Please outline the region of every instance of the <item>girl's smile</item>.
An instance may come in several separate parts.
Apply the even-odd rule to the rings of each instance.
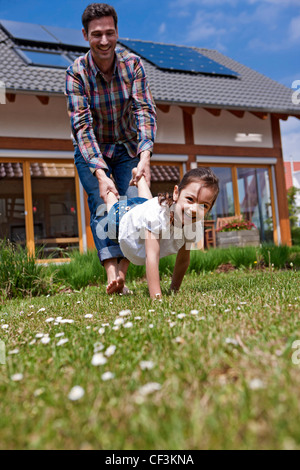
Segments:
[[[215,197],[215,190],[210,187],[204,186],[202,182],[196,182],[196,181],[189,184],[179,192],[176,184],[173,194],[173,199],[176,203],[174,212],[176,219],[180,221],[182,225],[196,222],[204,218],[205,214],[210,210]]]

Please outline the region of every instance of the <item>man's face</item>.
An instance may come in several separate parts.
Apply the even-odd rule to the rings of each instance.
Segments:
[[[118,30],[115,26],[113,17],[105,17],[94,19],[89,23],[88,28],[88,33],[86,33],[84,29],[82,29],[85,40],[89,42],[93,58],[97,65],[101,67],[101,64],[113,62],[114,58],[114,53],[117,42],[118,36]]]

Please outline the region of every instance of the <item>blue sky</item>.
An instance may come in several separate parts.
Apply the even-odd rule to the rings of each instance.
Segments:
[[[300,80],[300,0],[115,0],[110,2],[116,9],[119,17],[119,33],[120,37],[210,48],[218,51],[289,87],[296,80]],[[81,14],[90,1],[80,0],[0,0],[0,18],[5,19],[81,29]],[[300,120],[290,118],[285,122],[281,123],[285,159],[292,155],[294,159],[300,160]]]

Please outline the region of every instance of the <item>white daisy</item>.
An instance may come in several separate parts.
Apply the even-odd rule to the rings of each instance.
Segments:
[[[123,310],[119,312],[119,316],[121,317],[126,316],[131,314],[131,310],[127,309],[128,310]]]
[[[93,357],[91,363],[93,366],[97,366],[106,364],[107,360],[103,355],[102,353],[95,353]]]
[[[69,393],[68,398],[72,401],[76,401],[80,399],[84,396],[85,392],[83,388],[79,386],[74,386]]]
[[[12,374],[11,379],[13,381],[19,381],[23,380],[23,374],[21,373],[17,373],[13,375]]]
[[[150,370],[154,367],[154,363],[151,361],[141,361],[140,364],[139,364],[142,370]]]
[[[59,340],[56,346],[61,346],[65,344],[69,341],[67,338],[62,338],[64,339]]]
[[[109,346],[106,350],[104,354],[105,354],[105,356],[109,357],[113,355],[115,353],[116,347],[115,345],[110,345],[112,346]]]
[[[107,381],[113,379],[115,376],[112,372],[108,371],[104,373],[103,373],[101,377],[101,378],[103,381]]]

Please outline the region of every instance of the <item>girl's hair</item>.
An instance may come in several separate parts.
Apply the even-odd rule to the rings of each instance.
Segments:
[[[203,182],[203,186],[213,188],[215,193],[214,199],[213,199],[210,210],[213,206],[217,198],[219,191],[219,179],[210,168],[202,167],[198,167],[187,172],[183,177],[178,186],[179,193],[192,182]],[[158,198],[159,204],[163,204],[171,207],[174,203],[173,199],[173,195],[168,193],[159,193]]]

